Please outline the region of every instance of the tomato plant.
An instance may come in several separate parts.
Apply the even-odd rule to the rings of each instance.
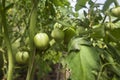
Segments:
[[[13,79],[20,80],[35,80],[65,80],[69,79],[74,80],[120,80],[120,40],[120,34],[119,36],[120,30],[120,8],[118,0],[106,0],[102,2],[102,6],[100,0],[76,0],[75,6],[70,4],[74,2],[73,0],[13,0],[0,0],[0,73],[3,72],[3,75],[0,74],[0,79],[15,80]],[[26,71],[20,71],[24,69]],[[51,77],[52,74],[55,77]],[[1,53],[3,54],[1,57]]]

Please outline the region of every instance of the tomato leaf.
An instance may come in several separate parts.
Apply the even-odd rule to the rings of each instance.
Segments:
[[[90,37],[97,38],[95,39],[99,38],[97,39],[105,37],[105,30],[104,25],[99,25],[101,24],[93,26],[94,30],[90,35],[92,36]]]
[[[120,30],[120,28],[116,28],[114,29],[108,30],[106,37],[105,37],[108,42],[115,42],[119,43],[120,39],[120,34],[119,36]]]
[[[14,5],[14,3],[10,3],[12,4],[7,5],[5,8],[6,11],[13,7]]]
[[[75,50],[80,50],[80,45],[91,45],[91,43],[89,41],[85,40],[82,39],[84,38],[80,38],[78,39],[74,39],[74,41],[71,41],[68,46],[69,46],[68,49],[69,52],[74,50],[77,51]]]
[[[67,7],[70,3],[66,0],[51,0],[51,2],[53,2],[55,6],[62,6],[67,5]]]
[[[77,0],[77,4],[75,5],[75,9],[76,11],[80,10],[84,5],[85,7],[85,5],[88,0]]]
[[[77,39],[73,39],[70,43],[72,45],[69,45],[69,50],[72,50],[69,54],[66,59],[66,64],[67,62],[68,68],[72,69],[71,70],[71,74],[70,78],[73,80],[95,80],[96,75],[98,70],[99,70],[100,66],[99,61],[98,63],[99,59],[99,58],[97,50],[93,47],[89,45],[85,45],[87,44],[90,43],[85,40],[80,39],[82,38],[75,38]],[[76,51],[76,49],[74,52],[74,50],[76,47],[80,49]]]
[[[39,59],[38,65],[37,69],[38,67],[38,77],[39,79],[45,76],[46,75],[52,70],[51,67],[50,67],[48,62],[44,61],[41,59]]]

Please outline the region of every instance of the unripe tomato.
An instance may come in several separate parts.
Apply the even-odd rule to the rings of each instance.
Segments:
[[[51,35],[55,40],[55,41],[60,42],[64,39],[64,32],[58,28],[54,28],[56,29],[52,30]]]
[[[15,58],[17,63],[20,64],[26,64],[28,62],[29,58],[29,53],[26,51],[19,51],[18,53],[17,51]]]
[[[49,38],[47,34],[45,33],[37,33],[34,37],[34,43],[36,47],[42,50],[46,49],[48,47],[49,43]]]
[[[116,17],[120,17],[120,7],[114,7],[116,8],[112,8],[110,11],[112,16]]]

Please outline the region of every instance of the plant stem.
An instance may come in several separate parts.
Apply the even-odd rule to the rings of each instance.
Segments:
[[[5,5],[5,0],[2,0],[2,14],[1,12],[2,16],[2,25],[4,34],[2,35],[4,35],[4,39],[6,44],[8,56],[8,69],[7,76],[7,80],[13,80],[13,73],[14,65],[13,54],[11,45],[8,33],[9,33],[8,30],[8,28],[6,24],[6,18]]]
[[[119,5],[119,4],[117,0],[114,0],[114,3],[117,8]]]
[[[33,80],[33,73],[35,69],[34,70],[35,66],[34,68],[35,64],[34,66],[35,60],[35,49],[34,45],[33,40],[35,33],[36,29],[35,31],[36,27],[37,17],[37,2],[38,4],[37,0],[33,0],[32,3],[33,7],[30,19],[29,33],[30,45],[29,43],[30,47],[30,51],[31,49],[30,53],[30,57],[29,62],[28,71],[27,75],[26,80]]]
[[[117,64],[115,63],[107,63],[103,65],[102,65],[98,74],[97,80],[100,80],[100,76],[101,78],[103,68],[107,66],[108,65]]]

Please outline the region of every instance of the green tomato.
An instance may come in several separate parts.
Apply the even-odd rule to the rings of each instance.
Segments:
[[[51,35],[55,40],[55,41],[60,42],[63,40],[64,40],[64,32],[58,28],[54,28],[56,29],[52,30]]]
[[[28,62],[29,58],[29,53],[26,51],[19,51],[18,53],[17,51],[15,58],[16,58],[16,62],[19,64],[26,64]]]
[[[34,37],[34,43],[37,48],[43,50],[47,48],[49,44],[49,38],[47,34],[45,33],[37,33]]]
[[[116,8],[112,8],[110,11],[111,15],[115,17],[120,17],[120,7],[114,7]]]

